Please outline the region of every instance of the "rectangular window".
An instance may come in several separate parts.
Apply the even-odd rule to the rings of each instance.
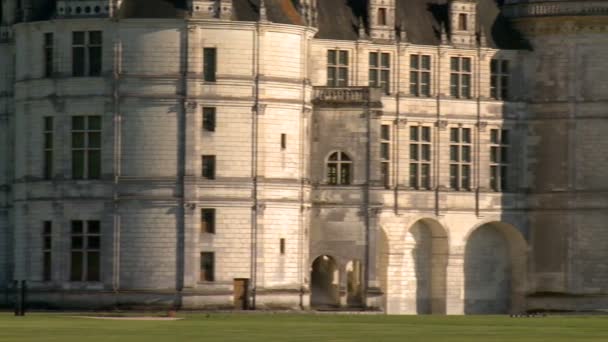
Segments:
[[[385,8],[379,8],[378,11],[378,18],[377,16],[378,21],[378,25],[382,26],[386,26],[387,24],[387,9]]]
[[[102,31],[76,31],[72,33],[72,74],[74,77],[95,76],[100,76],[102,67]]]
[[[471,186],[472,153],[472,147],[471,128],[450,128],[450,188],[454,190],[460,190],[471,191]]]
[[[369,87],[377,87],[383,89],[386,94],[390,94],[390,54],[388,53],[370,52],[369,57]]]
[[[202,209],[201,210],[201,232],[204,233],[211,234],[215,234],[216,230],[215,231],[216,219],[216,209],[204,208]]]
[[[280,253],[281,255],[285,255],[285,240],[286,239],[282,238],[280,240]]]
[[[43,135],[44,143],[43,154],[44,152],[43,161],[43,175],[44,179],[48,180],[53,177],[53,163],[54,133],[53,135],[54,127],[54,117],[44,117],[44,128]]]
[[[73,179],[100,179],[101,175],[101,116],[73,116],[72,120],[72,175]]]
[[[52,77],[54,70],[53,60],[54,46],[54,37],[53,33],[44,33],[44,68],[45,66],[44,73],[45,77]]]
[[[490,69],[491,67],[491,80],[490,91],[492,99],[503,100],[508,100],[509,98],[510,65],[508,60],[492,59]]]
[[[380,147],[381,171],[381,179],[382,183],[386,188],[390,187],[390,171],[391,149],[391,125],[381,125],[381,142]]]
[[[52,281],[52,221],[46,221],[43,223],[42,240],[42,251],[43,255],[42,270],[42,281]]]
[[[216,48],[204,48],[203,63],[204,63],[203,67],[204,81],[207,82],[216,82],[217,58],[217,52]]]
[[[215,132],[216,124],[216,108],[214,107],[204,107],[203,110],[203,129],[206,131],[211,132]]]
[[[451,57],[451,61],[450,66],[451,70],[450,79],[450,96],[457,98],[471,98],[472,91],[471,88],[472,73],[471,58],[465,57]]]
[[[468,30],[468,18],[467,14],[463,13],[460,13],[458,16],[458,28],[460,31],[464,31]]]
[[[419,190],[431,190],[431,185],[430,183],[431,177],[430,173],[431,169],[431,128],[426,126],[410,126],[410,187]]]
[[[215,258],[214,253],[210,252],[201,252],[200,271],[200,282],[211,282],[215,281]]]
[[[342,50],[328,50],[327,59],[327,86],[332,87],[348,87],[349,62],[349,55],[348,51]]]
[[[286,149],[287,141],[287,135],[285,134],[281,134],[281,149],[284,150]]]
[[[212,155],[203,155],[202,158],[202,177],[209,180],[214,180],[216,176],[216,156]]]
[[[509,188],[509,181],[508,183],[510,158],[509,154],[510,144],[510,132],[507,130],[492,129],[490,132],[490,185],[494,191],[507,191]]]
[[[410,55],[410,95],[428,97],[431,95],[430,88],[431,90],[431,56],[425,55],[416,55]]]
[[[100,221],[71,221],[71,265],[70,280],[76,282],[86,281],[91,282],[97,282],[101,280],[100,273],[101,260],[100,256],[101,246],[101,236]]]

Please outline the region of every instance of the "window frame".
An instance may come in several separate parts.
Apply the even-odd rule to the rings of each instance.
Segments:
[[[352,185],[353,179],[353,162],[351,157],[350,159],[350,155],[345,152],[341,151],[332,151],[325,160],[326,169],[325,172],[325,180],[327,185],[338,186],[345,186]],[[331,174],[333,166],[331,165],[335,164],[335,176]],[[347,170],[345,177],[342,170]],[[336,156],[335,160],[331,160],[334,155]]]
[[[206,180],[216,180],[217,174],[217,159],[216,155],[202,155],[201,158],[201,166],[202,168],[201,173],[201,177]],[[205,162],[208,162],[212,164],[208,164]],[[210,166],[210,170],[209,169]]]
[[[380,161],[380,173],[382,185],[386,188],[390,188],[391,184],[391,169],[392,139],[392,130],[393,126],[390,124],[382,123],[380,126],[380,155],[379,153]]]
[[[199,278],[199,283],[212,283],[216,281],[216,261],[215,252],[200,252]]]
[[[214,208],[201,208],[200,212],[201,216],[201,227],[200,231],[204,234],[209,234],[216,235],[217,215],[217,210]]]
[[[495,100],[509,100],[510,98],[511,61],[507,59],[493,58],[490,62],[490,97]]]
[[[103,125],[103,117],[99,115],[77,115],[71,117],[71,135],[72,179],[77,180],[100,180],[102,175]],[[81,161],[82,175],[77,175],[77,163],[75,155],[80,151],[82,154]],[[79,147],[75,146],[75,137],[82,134],[82,140],[83,146]],[[98,168],[92,176],[92,162],[96,152],[97,154],[96,159]],[[78,118],[82,119],[84,125],[82,129],[75,129],[75,122]],[[99,127],[95,129],[90,127],[92,119],[97,119],[99,123]],[[91,146],[92,138],[97,134],[99,146]]]
[[[47,180],[51,180],[53,178],[54,166],[54,116],[44,116],[43,121],[43,179]]]
[[[419,53],[417,54],[410,54],[410,95],[418,97],[432,97],[432,56],[427,54]],[[428,68],[425,68],[424,60],[428,58]],[[424,83],[424,76],[428,77],[428,83]]]
[[[506,192],[510,190],[509,170],[511,165],[510,161],[511,153],[511,130],[504,128],[495,128],[490,130],[490,156],[489,160],[490,168],[490,188],[496,192]]]
[[[213,83],[217,82],[217,73],[218,49],[215,47],[203,47],[203,81],[206,82]]]
[[[391,66],[392,56],[390,52],[374,51],[370,51],[368,57],[368,81],[370,87],[374,87],[382,89],[387,96],[391,91]]]
[[[52,254],[53,242],[52,240],[53,236],[53,227],[52,221],[43,221],[43,227],[41,236],[42,240],[41,248],[42,254],[42,268],[41,272],[43,282],[48,282],[52,281],[52,274],[53,266],[52,268],[53,252]]]
[[[93,31],[72,31],[72,43],[71,47],[72,59],[72,77],[100,77],[103,69],[103,31],[99,30],[95,30]],[[82,49],[82,70],[77,70],[76,58],[76,51]],[[82,34],[82,42],[77,42],[76,35],[78,34]],[[98,33],[99,35],[99,41],[97,42],[95,38]]]
[[[101,253],[102,249],[102,235],[101,222],[98,220],[72,220],[70,228],[70,282],[102,282],[102,257]],[[92,256],[97,254],[97,260],[96,273],[91,274],[91,259],[95,260]],[[81,256],[80,267],[76,267],[74,258],[76,253],[80,253]],[[80,232],[75,232],[75,224],[79,224],[81,228]],[[96,238],[98,243],[97,247],[91,247],[92,242]],[[75,268],[79,268],[79,278],[75,272]],[[76,246],[75,241],[78,241],[80,238],[80,247]],[[91,226],[97,226],[96,232],[94,232]]]
[[[350,61],[350,51],[336,48],[337,49],[327,49],[327,81],[326,83],[328,87],[349,87]],[[345,56],[345,63],[343,63],[342,56]],[[333,74],[333,77],[329,77]]]
[[[469,127],[451,127],[449,130],[450,137],[449,144],[449,173],[450,179],[449,188],[453,191],[465,191],[470,192],[473,188],[473,164],[474,158],[473,137],[474,131]],[[456,140],[454,140],[453,131],[457,130]],[[468,152],[468,159],[463,157],[467,154],[465,151],[469,151]],[[456,151],[457,155],[455,158],[453,151]],[[468,141],[464,139],[468,135]]]
[[[433,131],[431,126],[427,125],[411,125],[409,128],[409,163],[410,167],[409,172],[409,187],[416,190],[427,191],[432,190],[433,185],[432,180],[433,145],[432,143]],[[425,156],[426,153],[429,157]]]
[[[452,56],[450,59],[450,96],[454,98],[463,99],[473,99],[473,63],[474,61],[472,57],[460,56]],[[453,61],[457,61],[456,65]]]
[[[44,77],[49,78],[53,77],[54,73],[54,32],[47,32],[43,34],[43,46],[44,54],[43,52],[44,64]]]
[[[212,133],[216,131],[217,123],[217,108],[215,107],[208,107],[206,106],[202,108],[203,121],[202,124],[204,132],[212,132]]]

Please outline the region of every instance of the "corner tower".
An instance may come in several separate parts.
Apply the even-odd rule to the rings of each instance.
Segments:
[[[534,271],[531,277],[533,296],[529,306],[565,310],[587,310],[605,308],[608,304],[608,248],[608,228],[608,167],[606,156],[608,149],[608,118],[605,104],[608,99],[608,70],[604,56],[608,53],[608,1],[518,1],[506,1],[504,12],[527,38],[533,47],[522,73],[528,77],[523,84],[528,104],[526,128],[527,134],[526,172],[524,176],[528,203],[531,207],[530,212],[531,267]]]
[[[395,0],[369,0],[368,5],[368,13],[369,35],[372,40],[395,40],[395,15],[396,9]]]

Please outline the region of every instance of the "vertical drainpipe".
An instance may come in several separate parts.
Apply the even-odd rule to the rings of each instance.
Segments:
[[[476,84],[476,109],[477,113],[476,134],[475,140],[476,139],[475,161],[476,167],[471,170],[475,172],[475,212],[478,217],[480,214],[480,189],[481,159],[480,155],[481,141],[480,137],[481,133],[481,58],[482,60],[481,44],[476,44],[478,45],[477,50],[477,62],[475,82]]]
[[[181,64],[182,66],[180,74],[180,91],[178,105],[178,175],[177,190],[178,196],[177,217],[177,244],[176,253],[177,271],[176,288],[177,294],[176,299],[177,307],[181,309],[182,303],[182,293],[184,285],[185,267],[185,224],[186,220],[185,199],[185,181],[186,159],[186,128],[188,88],[188,72],[189,68],[188,64],[189,44],[189,22],[186,20],[183,27],[182,39]]]
[[[370,88],[368,88],[365,109],[365,115],[367,122],[367,130],[366,167],[366,174],[364,194],[364,209],[363,207],[365,222],[365,254],[366,266],[364,283],[365,295],[365,301],[364,306],[367,306],[367,301],[370,278],[370,243],[371,239],[370,235],[371,223],[370,211],[371,173],[372,172],[371,167],[371,118],[372,114],[371,105],[371,97],[372,93]]]
[[[441,124],[441,64],[442,60],[441,56],[442,54],[441,43],[437,49],[437,57],[435,75],[435,84],[434,84],[436,95],[436,124],[435,126],[436,130],[433,136],[434,144],[435,147],[433,155],[434,159],[434,169],[431,171],[434,173],[435,201],[435,215],[440,216],[440,170],[441,164],[440,157],[441,141],[440,136]]]
[[[257,275],[257,270],[258,226],[258,213],[259,209],[258,192],[258,153],[259,117],[261,108],[260,99],[260,78],[261,38],[261,21],[256,22],[255,43],[254,49],[255,51],[254,72],[255,78],[254,105],[252,111],[252,179],[253,183],[252,196],[253,201],[252,214],[251,249],[251,283],[252,288],[251,295],[251,309],[255,311],[256,307]]]
[[[121,136],[122,117],[120,113],[120,83],[122,50],[122,43],[119,31],[118,21],[114,21],[115,34],[114,39],[114,49],[112,89],[114,132],[114,136],[113,165],[114,169],[113,186],[113,218],[114,234],[113,247],[114,251],[113,260],[113,290],[117,295],[120,288],[120,249],[121,221],[119,210],[119,194],[118,190],[122,159],[121,150],[122,141]]]

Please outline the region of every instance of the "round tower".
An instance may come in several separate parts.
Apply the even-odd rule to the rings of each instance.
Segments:
[[[608,69],[604,57],[608,52],[608,1],[568,1],[512,0],[505,3],[504,13],[528,39],[532,49],[523,71],[528,80],[527,145],[525,177],[529,196],[532,255],[531,291],[536,292],[528,306],[550,309],[596,309],[608,306],[608,186],[608,119],[606,103],[608,99]]]

